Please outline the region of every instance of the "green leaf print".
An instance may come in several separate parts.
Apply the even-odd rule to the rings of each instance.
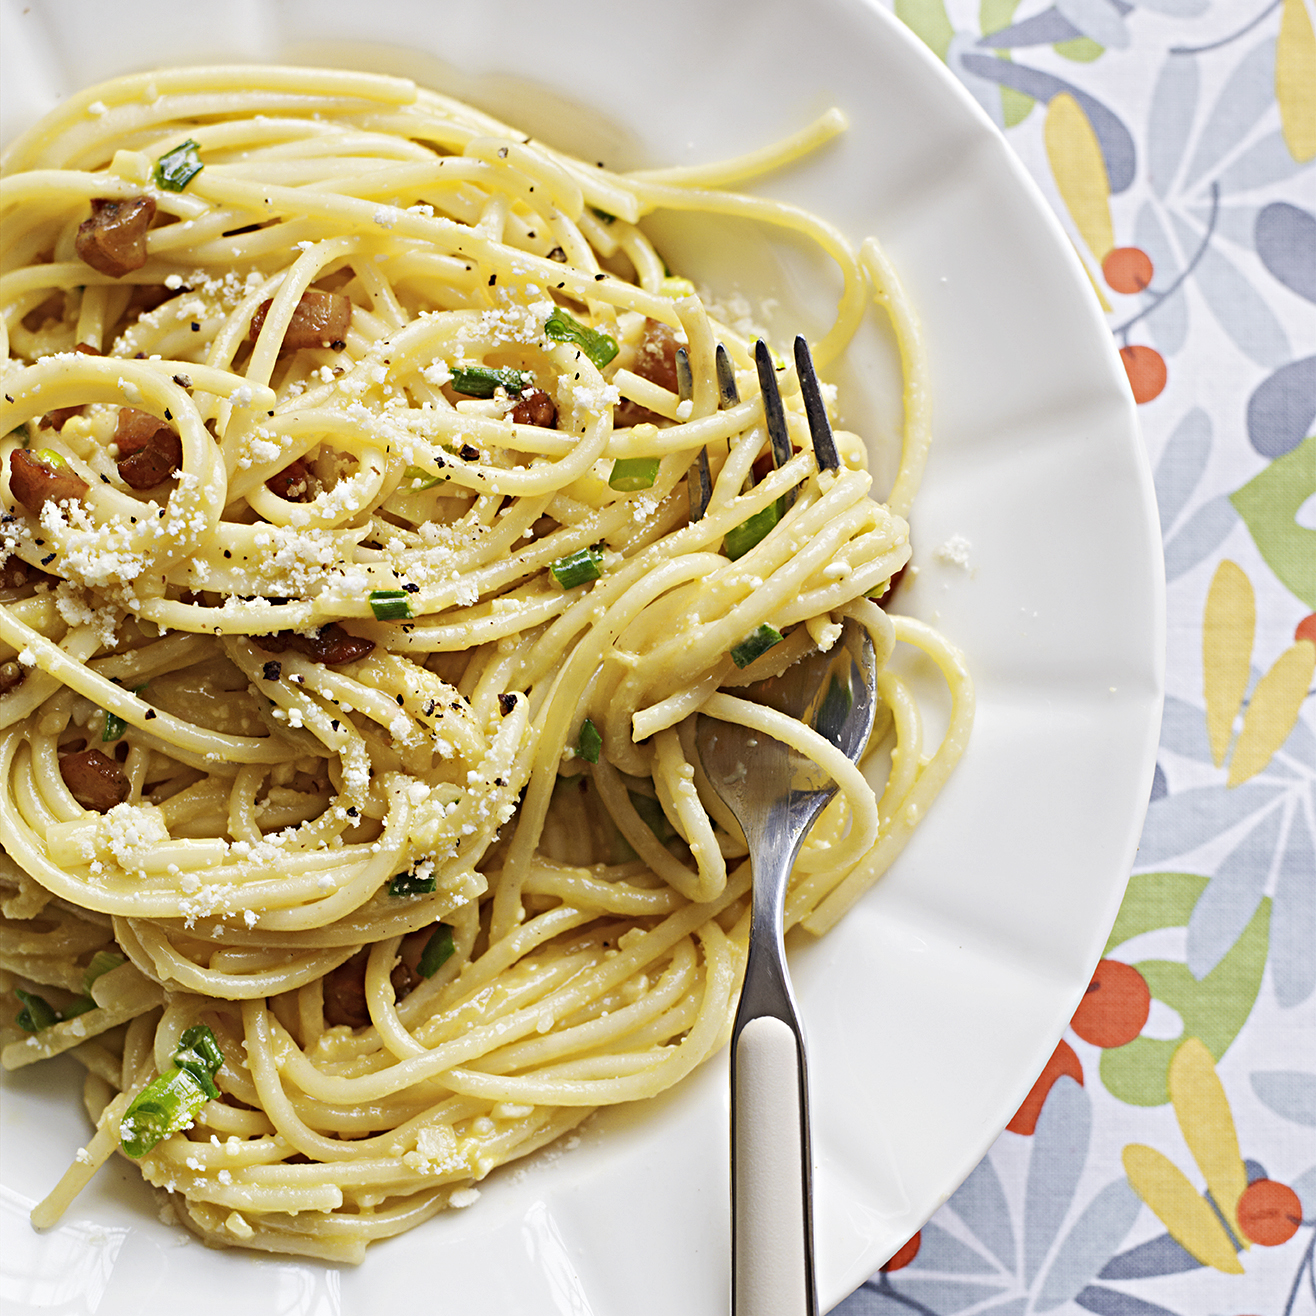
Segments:
[[[1284,585],[1309,607],[1316,610],[1316,531],[1299,525],[1296,516],[1303,503],[1316,492],[1316,434],[1307,438],[1289,453],[1275,460],[1248,483],[1231,495],[1231,501],[1246,524],[1262,556]]]
[[[1137,1038],[1123,1046],[1104,1050],[1100,1062],[1101,1079],[1107,1090],[1118,1099],[1132,1105],[1155,1106],[1169,1102],[1167,1073],[1170,1061],[1185,1037],[1199,1037],[1215,1060],[1221,1059],[1249,1016],[1259,991],[1269,946],[1270,899],[1265,897],[1236,943],[1211,972],[1198,981],[1183,962],[1151,960],[1134,964],[1145,980],[1153,997],[1174,1009],[1183,1021],[1183,1035],[1173,1039]],[[1196,893],[1205,887],[1207,879],[1185,874],[1154,874],[1132,880],[1126,906],[1112,936],[1112,946],[1153,928],[1186,925]]]
[[[943,0],[895,0],[895,13],[941,60],[945,61],[954,30],[947,15]]]

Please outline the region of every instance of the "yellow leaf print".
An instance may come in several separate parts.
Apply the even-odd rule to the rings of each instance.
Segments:
[[[1059,191],[1080,234],[1099,264],[1114,246],[1113,224],[1110,211],[1108,177],[1099,142],[1086,116],[1074,98],[1066,92],[1052,97],[1046,116],[1044,138],[1050,165]]]
[[[1236,563],[1224,558],[1215,572],[1206,601],[1203,636],[1203,675],[1207,730],[1213,758],[1217,767],[1223,764],[1228,749],[1234,719],[1246,691],[1255,626],[1255,599],[1250,581]]]
[[[1294,160],[1302,164],[1316,157],[1316,34],[1303,0],[1285,0],[1276,49],[1275,84],[1283,137]]]
[[[1219,1270],[1236,1274],[1245,1273],[1228,1235],[1215,1214],[1186,1177],[1163,1154],[1146,1145],[1130,1144],[1123,1151],[1122,1160],[1129,1183],[1165,1226],[1171,1236],[1200,1261]]]
[[[1187,1038],[1175,1053],[1168,1070],[1168,1084],[1171,1100],[1182,1134],[1216,1204],[1229,1221],[1235,1222],[1238,1202],[1247,1185],[1246,1171],[1239,1150],[1235,1127],[1227,1099],[1207,1047],[1198,1038]],[[1240,1231],[1237,1236],[1248,1246]]]
[[[1316,645],[1307,640],[1300,640],[1284,652],[1258,683],[1244,718],[1230,766],[1228,786],[1233,787],[1245,781],[1264,768],[1292,731],[1316,670]]]

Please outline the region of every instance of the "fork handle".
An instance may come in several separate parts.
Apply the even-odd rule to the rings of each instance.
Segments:
[[[806,1082],[802,1049],[790,1024],[770,1014],[748,1019],[737,1035],[733,1058],[733,1316],[814,1316],[816,1310],[810,1241],[810,1170]]]

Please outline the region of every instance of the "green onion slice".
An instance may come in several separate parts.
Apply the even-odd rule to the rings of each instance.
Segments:
[[[779,499],[754,514],[728,532],[723,541],[723,548],[730,560],[735,560],[747,553],[766,537],[769,532],[777,525],[779,518]]]
[[[213,1032],[206,1025],[193,1025],[182,1033],[172,1067],[145,1087],[129,1105],[120,1126],[121,1147],[127,1155],[135,1158],[146,1154],[165,1138],[190,1126],[206,1101],[220,1095],[213,1077],[223,1063],[223,1056]]]
[[[533,377],[526,372],[510,368],[492,368],[476,365],[467,367],[453,367],[451,373],[451,383],[455,392],[468,396],[487,399],[493,397],[497,388],[502,386],[508,394],[518,395],[533,381]]]
[[[548,318],[544,327],[546,335],[555,341],[572,343],[580,348],[597,368],[602,369],[617,355],[619,348],[615,340],[606,334],[583,325],[558,307]]]
[[[212,1078],[223,1063],[223,1055],[211,1030],[204,1025],[195,1025],[184,1031],[180,1038],[180,1044],[174,1055],[174,1062],[177,1067],[190,1073],[210,1098],[218,1097],[219,1091]]]
[[[654,457],[637,457],[616,459],[609,477],[609,486],[614,490],[628,492],[652,488],[656,480],[659,467],[659,459]]]
[[[112,712],[106,711],[102,742],[108,742],[116,740],[122,737],[126,731],[127,723],[120,717]]]
[[[602,744],[601,734],[591,720],[586,718],[583,722],[580,730],[577,747],[577,755],[589,762],[597,765]]]
[[[408,492],[422,491],[433,487],[442,481],[444,477],[419,466],[408,466],[403,473],[401,484]]]
[[[94,955],[83,976],[83,985],[86,992],[90,994],[93,983],[100,977],[127,962],[124,956],[114,952],[102,950]]]
[[[748,636],[731,649],[730,654],[737,667],[744,668],[761,656],[783,639],[782,634],[770,625],[764,623]]]
[[[13,994],[23,1003],[23,1008],[16,1017],[16,1024],[27,1032],[36,1033],[59,1022],[62,1016],[41,996],[16,987]]]
[[[191,1071],[172,1067],[167,1073],[158,1077],[139,1092],[126,1111],[120,1126],[120,1140],[123,1151],[130,1157],[139,1158],[154,1148],[163,1139],[191,1126],[196,1115],[210,1098]]]
[[[441,922],[428,940],[418,963],[418,971],[422,977],[427,979],[433,976],[438,970],[455,952],[455,945],[453,937],[453,928]]]
[[[565,589],[570,589],[581,584],[600,578],[602,555],[591,548],[587,547],[558,559],[551,564],[550,569],[557,582]]]
[[[376,620],[385,621],[405,620],[413,616],[407,592],[402,590],[377,590],[370,593],[369,602]]]
[[[437,888],[437,876],[432,872],[426,878],[413,871],[396,874],[391,880],[388,889],[391,896],[400,897],[433,893]]]
[[[194,140],[190,138],[157,159],[154,171],[155,183],[163,190],[181,192],[191,180],[203,167],[199,154],[200,144]]]

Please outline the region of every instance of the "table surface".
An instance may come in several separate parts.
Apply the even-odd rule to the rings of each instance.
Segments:
[[[893,9],[956,74],[1000,127],[1061,219],[1092,278],[1133,387],[1160,506],[1168,590],[1167,700],[1149,813],[1127,895],[1093,985],[1025,1106],[966,1182],[904,1250],[836,1310],[837,1316],[1015,1316],[1052,1311],[1061,1316],[1307,1316],[1316,1310],[1316,628],[1316,43],[1311,0],[893,0]]]

